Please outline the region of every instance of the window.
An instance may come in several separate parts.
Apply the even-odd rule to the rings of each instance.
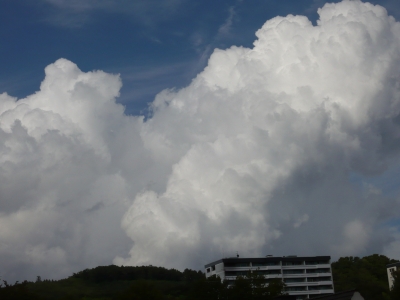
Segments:
[[[252,266],[258,267],[256,266],[275,266],[280,265],[279,262],[275,261],[277,262],[254,262],[253,261]]]
[[[256,270],[254,271],[256,274],[267,275],[272,275],[281,274],[281,271],[279,270]]]
[[[332,281],[332,278],[329,276],[325,276],[323,277],[319,277],[320,281]]]
[[[208,268],[206,270],[208,274],[210,272],[210,268]]]
[[[295,261],[291,262],[283,262],[282,264],[285,266],[290,266],[299,265],[303,265],[303,261]]]
[[[283,270],[283,274],[300,274],[304,273],[304,270],[300,269],[294,269],[292,270]]]
[[[239,262],[237,263],[225,263],[224,266],[227,267],[249,267],[250,265],[250,263],[243,262],[239,263]]]
[[[286,283],[292,283],[301,282],[305,282],[305,278],[285,278],[284,281]]]
[[[306,261],[305,264],[308,265],[312,265],[325,264],[329,264],[329,260],[325,260],[327,261]]]
[[[310,286],[309,285],[308,290],[324,290],[333,289],[332,285],[322,285],[320,286]]]
[[[248,274],[248,272],[246,271],[226,271],[225,274],[225,276],[244,276]]]
[[[306,289],[306,287],[287,287],[286,286],[285,291],[305,291]]]
[[[325,276],[323,277],[316,277],[312,278],[314,277],[307,278],[307,282],[313,282],[326,281],[330,281],[332,280],[330,276]]]
[[[307,268],[306,273],[330,273],[330,269],[328,268],[321,268],[319,269],[308,269]]]

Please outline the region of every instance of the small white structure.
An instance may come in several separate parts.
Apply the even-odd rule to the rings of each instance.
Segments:
[[[389,264],[385,267],[387,267],[387,272],[389,287],[389,289],[392,289],[394,283],[394,279],[392,275],[393,272],[397,271],[400,267],[400,262],[397,263]]]

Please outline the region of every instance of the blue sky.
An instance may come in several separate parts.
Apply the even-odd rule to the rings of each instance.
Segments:
[[[44,67],[60,58],[66,58],[77,64],[83,71],[98,70],[120,74],[124,83],[119,101],[125,105],[127,114],[146,114],[147,103],[152,101],[157,93],[166,88],[182,87],[188,84],[204,67],[214,48],[224,49],[233,45],[251,47],[255,37],[255,32],[269,19],[279,15],[297,14],[305,15],[314,22],[318,19],[317,10],[327,1],[313,0],[284,0],[212,1],[208,0],[200,1],[177,0],[171,1],[136,1],[132,4],[117,0],[103,1],[82,0],[78,1],[54,0],[1,0],[0,21],[0,63],[2,71],[0,75],[0,91],[21,98],[37,91],[44,76]],[[370,1],[385,6],[391,15],[399,19],[400,11],[397,0]]]

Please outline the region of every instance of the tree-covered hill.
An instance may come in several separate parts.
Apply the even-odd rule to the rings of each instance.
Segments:
[[[109,266],[101,266],[91,269],[87,269],[73,274],[72,278],[79,278],[95,283],[116,281],[121,280],[154,280],[177,281],[191,281],[204,276],[203,272],[186,269],[182,272],[175,269],[167,269],[162,267],[148,266],[128,267],[111,265]]]
[[[342,257],[336,262],[332,263],[332,268],[335,292],[353,289],[358,289],[364,297],[367,300],[389,299],[389,291],[386,265],[399,261],[381,255],[375,254],[361,258],[357,257]]]
[[[68,278],[56,281],[50,280],[41,280],[39,276],[37,282],[25,282],[20,284],[4,286],[0,289],[0,299],[3,300],[33,299],[32,295],[36,296],[38,300],[114,300],[125,299],[125,295],[140,294],[145,298],[151,298],[150,294],[142,295],[147,291],[157,296],[155,299],[183,299],[189,290],[191,282],[204,278],[204,274],[200,271],[185,269],[182,273],[178,270],[152,266],[129,267],[109,266],[101,266],[91,269],[87,269],[74,274]],[[162,294],[162,298],[157,297]],[[131,297],[128,299],[136,299]]]
[[[144,299],[149,300],[153,299],[170,300],[185,300],[200,299],[194,295],[199,295],[200,291],[207,292],[207,298],[217,290],[224,295],[224,284],[211,280],[206,280],[203,272],[186,269],[182,272],[178,270],[152,266],[128,267],[110,265],[83,270],[65,279],[56,281],[50,280],[41,280],[39,276],[37,282],[26,282],[14,284],[3,283],[0,287],[0,300],[110,300],[137,300]],[[397,299],[390,296],[386,271],[386,265],[397,261],[382,255],[375,254],[361,258],[357,257],[342,257],[336,262],[332,263],[332,268],[335,292],[353,289],[359,290],[366,300],[388,300]]]

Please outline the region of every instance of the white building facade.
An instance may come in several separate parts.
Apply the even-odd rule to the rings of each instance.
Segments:
[[[232,284],[237,276],[244,276],[250,271],[264,275],[268,279],[281,279],[286,285],[286,292],[290,295],[296,295],[298,299],[310,299],[315,297],[334,293],[330,256],[299,257],[295,256],[277,257],[268,256],[264,258],[225,258],[205,265],[205,269],[206,277],[216,275]]]
[[[400,261],[399,263],[395,263],[387,265],[387,272],[389,287],[389,289],[392,289],[394,283],[394,279],[392,275],[392,272],[396,272],[400,267]]]

